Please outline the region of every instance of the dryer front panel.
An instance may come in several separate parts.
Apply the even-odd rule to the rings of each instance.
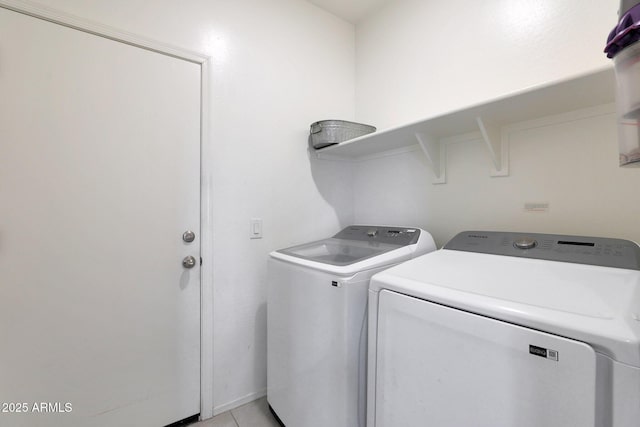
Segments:
[[[375,406],[375,427],[411,427],[420,425],[455,427],[540,427],[595,426],[596,390],[596,352],[587,344],[470,313],[383,289],[379,295],[377,331],[375,394]]]

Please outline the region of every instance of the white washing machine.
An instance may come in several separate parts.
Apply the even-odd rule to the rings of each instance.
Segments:
[[[268,379],[267,398],[271,409],[282,424],[291,427],[364,427],[366,395],[366,315],[367,293],[370,278],[374,273],[422,254],[435,250],[435,244],[429,232],[416,228],[365,226],[349,226],[331,238],[273,252],[269,261],[268,296]]]
[[[379,273],[372,278],[369,292],[368,427],[409,427],[422,426],[457,427],[639,427],[640,421],[640,249],[635,243],[625,240],[552,235],[493,232],[465,232],[456,236],[442,249]]]

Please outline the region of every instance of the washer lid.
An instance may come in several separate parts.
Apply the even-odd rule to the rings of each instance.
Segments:
[[[331,238],[304,244],[280,250],[277,252],[311,261],[338,266],[344,266],[356,263],[417,242],[420,236],[420,229],[399,227],[369,226],[353,225],[342,230]]]
[[[393,264],[412,258],[415,253],[424,253],[435,249],[435,245],[430,235],[418,228],[354,225],[346,228],[330,238],[275,251],[270,254],[272,258],[339,275],[352,275],[358,272]]]
[[[313,261],[339,266],[349,265],[378,255],[399,248],[401,245],[397,245],[360,241],[352,241],[333,238],[296,246],[278,251],[285,254]]]
[[[387,289],[415,297],[588,343],[601,353],[621,362],[640,367],[640,271],[628,269],[607,267],[455,250],[443,249],[398,265],[373,276],[370,287],[373,291]]]

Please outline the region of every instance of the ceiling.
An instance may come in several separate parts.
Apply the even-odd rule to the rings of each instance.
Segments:
[[[308,1],[329,12],[335,15],[355,24],[369,14],[372,13],[383,6],[384,4],[389,3],[394,0],[308,0]]]

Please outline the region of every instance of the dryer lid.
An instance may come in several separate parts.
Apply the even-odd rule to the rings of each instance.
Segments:
[[[374,292],[386,289],[432,302],[585,342],[601,353],[621,362],[640,367],[640,270],[615,268],[569,262],[560,262],[524,257],[508,256],[449,249],[443,249],[406,262],[374,275],[369,288]]]

